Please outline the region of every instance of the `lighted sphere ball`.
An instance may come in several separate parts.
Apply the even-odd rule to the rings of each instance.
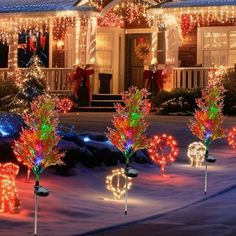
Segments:
[[[197,167],[202,166],[202,164],[204,161],[205,157],[206,149],[205,145],[201,142],[192,142],[188,147],[187,156],[189,157],[191,164],[191,166]]]
[[[125,180],[126,178],[125,171],[123,168],[119,168],[117,169],[113,169],[111,174],[106,177],[106,188],[110,191],[112,192],[116,199],[120,199],[125,193],[126,189],[125,188]],[[130,189],[132,184],[131,179],[132,178],[128,178],[128,182],[127,187],[128,191]]]
[[[153,162],[160,165],[162,174],[164,174],[165,168],[168,162],[173,162],[176,160],[178,153],[178,146],[176,141],[171,135],[163,134],[161,135],[156,135],[152,138],[148,151],[150,157]]]

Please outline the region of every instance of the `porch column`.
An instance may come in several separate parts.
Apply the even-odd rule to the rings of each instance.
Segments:
[[[87,42],[86,55],[86,64],[90,64],[94,65],[95,64],[96,48],[96,39],[97,29],[96,31],[97,25],[97,21],[96,17],[92,16],[88,19]],[[97,87],[98,81],[96,80],[95,82],[95,78],[98,78],[94,75],[93,74],[91,81],[91,91],[92,93],[96,91],[97,91]]]
[[[75,37],[75,44],[74,59],[74,64],[76,65],[80,64],[80,34],[81,28],[80,30],[81,26],[81,19],[78,15],[78,17],[76,17],[75,28],[74,27],[75,35],[74,33]]]
[[[151,51],[152,49],[151,54],[151,64],[156,64],[158,63],[157,59],[158,43],[158,26],[156,17],[155,17],[152,28],[153,31],[152,36],[152,47]]]
[[[96,35],[97,21],[96,17],[93,16],[88,19],[87,42],[86,59],[86,64],[94,64],[95,62],[96,43]]]
[[[18,66],[18,56],[17,52],[18,44],[18,31],[14,31],[12,32],[11,33],[11,34],[9,42],[9,49],[8,62],[8,66],[10,70],[13,70],[17,68]]]

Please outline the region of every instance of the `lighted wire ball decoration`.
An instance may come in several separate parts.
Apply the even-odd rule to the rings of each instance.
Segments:
[[[61,112],[66,113],[72,109],[73,105],[73,101],[68,98],[64,98],[60,100],[59,101],[57,105],[57,107]]]
[[[150,45],[145,42],[140,42],[142,43],[138,43],[138,44],[135,48],[135,55],[136,55],[138,59],[143,60],[147,60],[150,56],[150,51],[151,53],[150,46]]]
[[[18,193],[16,187],[15,180],[16,176],[19,172],[19,166],[12,163],[8,163],[2,164],[0,162],[0,211],[1,213],[5,212],[14,213],[18,213],[20,210],[21,205],[20,202]]]
[[[106,177],[106,188],[110,191],[112,192],[116,199],[120,199],[125,193],[126,189],[125,182],[126,177],[125,173],[125,169],[123,168],[119,168],[117,169],[113,169],[111,174]],[[132,184],[131,178],[128,178],[128,182],[127,189],[129,190],[131,188]]]
[[[155,164],[159,164],[161,167],[161,173],[163,174],[165,173],[165,169],[168,162],[173,162],[176,160],[178,153],[178,148],[176,140],[170,135],[164,134],[160,135],[155,135],[152,139],[149,147],[148,150],[149,155],[151,159]]]
[[[191,164],[191,166],[195,167],[199,167],[202,166],[203,162],[204,162],[206,149],[205,145],[201,142],[192,142],[188,147],[187,156],[189,157]]]
[[[227,140],[229,145],[234,149],[236,150],[236,127],[233,127],[229,132],[227,136]]]

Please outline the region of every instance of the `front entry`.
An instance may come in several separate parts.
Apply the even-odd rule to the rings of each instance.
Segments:
[[[151,46],[151,36],[150,32],[145,34],[127,34],[126,37],[126,50],[125,75],[125,90],[126,90],[132,85],[137,87],[140,89],[144,87],[143,73],[144,69],[144,60],[139,59],[135,53],[135,49],[137,45],[141,42],[144,42]]]

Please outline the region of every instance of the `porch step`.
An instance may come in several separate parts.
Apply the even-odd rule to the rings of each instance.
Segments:
[[[92,97],[92,99],[90,103],[90,106],[77,106],[73,109],[74,111],[87,112],[113,112],[115,111],[114,104],[120,102],[118,103],[122,103],[122,96],[118,94],[93,94]]]
[[[77,107],[72,110],[72,112],[115,112],[115,108],[113,107],[95,107],[89,106],[91,107]]]
[[[115,101],[113,100],[117,101],[121,101],[122,100],[122,96],[119,94],[93,94],[92,96],[92,100],[110,100]]]

